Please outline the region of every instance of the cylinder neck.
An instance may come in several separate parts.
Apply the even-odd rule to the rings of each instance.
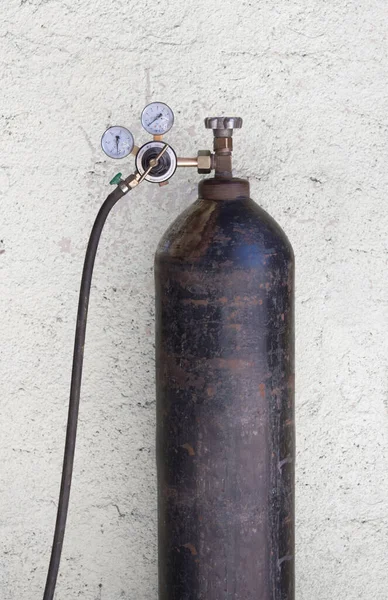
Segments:
[[[249,198],[250,188],[248,180],[231,177],[216,177],[204,179],[200,182],[198,188],[199,198],[201,199],[215,201],[230,201]]]

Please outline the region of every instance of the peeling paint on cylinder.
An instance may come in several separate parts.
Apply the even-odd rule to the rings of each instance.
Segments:
[[[294,600],[294,342],[293,307],[294,265],[292,249],[284,233],[271,217],[249,198],[249,184],[243,180],[206,179],[200,186],[200,198],[173,223],[160,242],[155,259],[156,295],[157,442],[159,510],[159,598],[165,600]]]

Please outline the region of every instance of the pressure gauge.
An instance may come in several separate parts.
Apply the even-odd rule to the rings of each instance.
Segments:
[[[134,145],[134,140],[133,136],[129,130],[120,126],[112,126],[105,131],[101,139],[101,145],[103,150],[110,158],[121,159],[127,156],[132,152]]]
[[[141,117],[141,122],[144,129],[152,135],[162,135],[168,132],[172,128],[174,121],[174,115],[170,107],[164,103],[160,102],[154,102],[144,107]]]
[[[150,182],[157,183],[161,183],[166,181],[174,174],[177,167],[177,158],[174,150],[169,145],[165,153],[160,158],[158,163],[150,172],[145,179]],[[156,141],[152,141],[143,145],[139,150],[136,156],[136,167],[141,176],[149,168],[151,160],[156,158],[165,146],[164,142]]]

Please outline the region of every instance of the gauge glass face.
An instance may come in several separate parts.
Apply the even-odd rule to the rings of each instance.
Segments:
[[[105,131],[101,140],[101,145],[103,150],[110,158],[119,159],[126,157],[132,152],[134,145],[134,138],[129,130],[120,126],[112,126]]]
[[[177,158],[174,150],[169,146],[166,151],[160,159],[158,164],[150,172],[147,176],[146,180],[153,183],[159,183],[167,181],[175,172],[177,165]],[[139,150],[136,156],[136,166],[141,176],[148,169],[151,159],[154,159],[160,153],[164,146],[164,143],[159,141],[152,141],[143,145]]]
[[[153,135],[162,135],[168,132],[174,124],[174,116],[170,107],[164,103],[158,102],[153,102],[145,107],[141,116],[141,121],[142,125],[147,132]]]

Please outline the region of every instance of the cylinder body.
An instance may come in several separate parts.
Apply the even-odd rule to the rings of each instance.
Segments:
[[[282,230],[270,216],[249,198],[249,186],[242,180],[206,179],[200,186],[200,198],[177,218],[162,238],[155,258],[156,300],[157,453],[159,541],[159,600],[294,600],[294,329],[293,318],[294,264],[292,248]]]

